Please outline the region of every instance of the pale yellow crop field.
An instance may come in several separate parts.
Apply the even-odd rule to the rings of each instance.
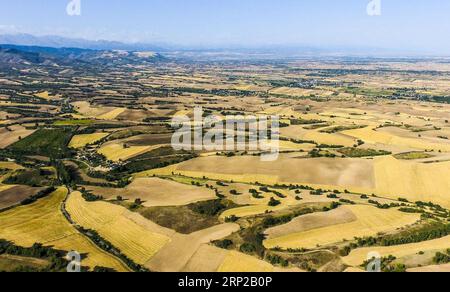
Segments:
[[[150,146],[129,146],[125,147],[123,143],[110,143],[102,146],[98,151],[98,153],[104,155],[108,160],[117,162],[120,161],[125,161],[136,156],[143,154],[147,152],[161,147],[160,145]]]
[[[450,144],[446,143],[434,143],[425,141],[418,138],[408,138],[396,136],[389,133],[384,132],[376,131],[374,125],[369,127],[352,130],[345,131],[341,132],[346,135],[351,136],[364,141],[367,143],[377,144],[381,144],[399,146],[411,148],[419,150],[430,150],[446,152],[450,152]]]
[[[287,235],[316,229],[335,225],[349,223],[358,220],[356,216],[351,210],[345,206],[326,212],[314,213],[298,217],[294,219],[289,223],[270,228],[265,231],[268,239],[278,238]]]
[[[45,92],[42,92],[35,94],[35,96],[43,99],[50,100],[60,99],[62,97],[60,96],[61,95],[51,96],[48,91],[43,91]]]
[[[346,206],[354,215],[357,219],[353,222],[314,229],[302,232],[289,234],[284,236],[267,240],[263,244],[268,248],[273,248],[277,247],[286,248],[306,248],[311,249],[320,246],[325,246],[341,242],[345,240],[351,240],[356,237],[374,236],[381,232],[387,232],[394,231],[398,228],[413,224],[420,219],[420,215],[416,214],[406,214],[394,209],[382,210],[372,206],[360,205]]]
[[[108,112],[97,117],[98,119],[103,120],[112,120],[116,119],[119,115],[125,112],[127,110],[124,108],[117,108]]]
[[[131,213],[124,208],[119,206],[104,202],[97,202],[89,203],[84,200],[79,192],[73,192],[69,197],[67,204],[67,210],[70,214],[74,222],[86,228],[96,230],[102,236],[135,262],[140,264],[144,264],[148,261],[163,247],[170,242],[170,238],[166,235],[155,232],[158,228],[153,228],[151,224],[144,224],[146,220],[135,220],[136,215]]]
[[[47,246],[52,246],[58,249],[68,251],[76,251],[82,254],[87,254],[87,257],[82,261],[81,265],[91,267],[100,266],[112,268],[118,271],[128,271],[127,267],[117,259],[102,250],[76,230],[64,217],[60,210],[61,205],[67,193],[66,188],[62,188],[45,198],[41,199],[35,203],[27,206],[20,206],[0,214],[0,238],[9,240],[20,246],[30,247],[35,243],[41,243]]]
[[[8,169],[13,170],[24,169],[24,167],[13,162],[0,161],[0,169]]]
[[[225,218],[230,217],[234,215],[240,218],[257,215],[267,213],[265,212],[274,211],[278,211],[286,208],[288,206],[286,206],[282,204],[280,205],[275,207],[271,207],[266,204],[264,205],[257,205],[241,207],[228,210],[224,212],[220,215],[220,219],[224,220]]]
[[[303,125],[305,126],[299,125],[295,125],[284,128],[281,128],[280,131],[281,136],[289,137],[289,138],[309,141],[313,141],[319,144],[334,145],[341,145],[347,147],[351,147],[356,144],[356,139],[349,136],[344,135],[340,133],[334,133],[330,134],[326,133],[321,133],[320,130],[307,130],[303,128],[307,125]]]
[[[87,187],[87,189],[92,191],[95,195],[101,195],[105,198],[110,199],[114,199],[118,196],[133,201],[138,198],[143,201],[143,206],[149,207],[162,206],[181,206],[186,205],[200,201],[212,200],[217,198],[214,191],[201,187],[178,183],[173,181],[156,178],[136,178],[125,188],[114,188],[92,187]]]
[[[369,253],[374,252],[379,253],[382,257],[386,257],[390,255],[400,258],[416,255],[420,252],[436,252],[445,250],[450,247],[450,236],[449,236],[438,239],[422,242],[395,246],[383,247],[377,247],[379,246],[364,248],[359,248],[352,251],[348,256],[343,258],[344,263],[351,266],[358,266],[364,263],[367,259]]]
[[[445,207],[450,207],[450,162],[430,163],[419,163],[412,161],[408,161],[398,160],[392,157],[381,157],[374,160],[376,188],[378,193],[389,197],[395,199],[402,196],[412,201],[430,201],[440,204]]]
[[[281,87],[270,90],[271,95],[272,94],[286,95],[293,96],[308,96],[312,95],[323,96],[329,96],[333,94],[333,92],[331,91],[320,90],[310,89],[295,88],[285,87]]]
[[[92,133],[94,134],[89,134],[77,135],[73,137],[69,144],[69,147],[74,148],[81,148],[85,147],[85,146],[96,142],[104,138],[110,134],[107,133]]]
[[[409,269],[408,268],[407,272],[412,273],[424,272],[429,273],[449,273],[450,271],[450,264],[446,264],[442,265],[436,265],[421,267]]]
[[[261,161],[260,157],[250,156],[243,156],[229,157],[217,156],[201,157],[162,169],[149,171],[138,174],[137,176],[150,176],[155,173],[169,175],[173,172],[177,174],[180,173],[186,176],[195,177],[201,177],[205,176],[211,179],[251,183],[259,182],[272,185],[278,183],[299,183],[315,185],[333,186],[347,188],[373,189],[375,185],[374,180],[372,161],[368,160],[360,159],[322,158],[313,159],[307,158],[292,158],[292,156],[280,154],[278,160],[267,162]]]
[[[113,120],[117,118],[118,116],[126,111],[126,108],[104,107],[98,107],[92,106],[89,102],[85,101],[78,101],[80,102],[75,102],[71,104],[75,107],[75,108],[82,116],[102,120]]]
[[[219,267],[217,272],[273,272],[275,267],[268,263],[247,255],[233,251],[230,251],[223,262]]]

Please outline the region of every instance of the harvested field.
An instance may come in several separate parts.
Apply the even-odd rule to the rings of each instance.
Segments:
[[[223,220],[228,217],[235,216],[240,218],[263,214],[268,212],[272,212],[279,211],[288,207],[284,205],[280,205],[275,207],[270,207],[266,204],[264,205],[257,205],[241,207],[228,210],[222,213],[220,217]]]
[[[331,133],[333,134],[323,133],[319,132],[319,130],[308,130],[304,129],[305,125],[294,125],[285,128],[281,128],[280,132],[281,136],[299,140],[309,141],[313,141],[319,144],[334,145],[341,145],[347,147],[351,147],[357,143],[355,139],[349,136],[344,135],[340,133]]]
[[[388,133],[375,130],[375,127],[366,127],[366,128],[344,131],[343,134],[357,138],[362,140],[368,143],[377,144],[393,145],[398,146],[406,147],[414,149],[423,150],[430,150],[446,152],[450,152],[450,143],[442,143],[428,142],[424,140],[417,138],[406,138],[393,135]]]
[[[0,186],[0,210],[14,206],[18,204],[25,199],[35,194],[44,188],[34,188],[27,186],[20,185],[16,186],[10,185],[12,186]]]
[[[160,145],[152,146],[128,146],[122,143],[107,143],[101,147],[98,151],[98,153],[104,155],[108,160],[116,162],[121,161],[125,161],[134,157],[138,156],[147,152],[161,147]]]
[[[98,107],[92,106],[89,102],[83,101],[79,102],[74,102],[73,104],[76,110],[83,116],[101,120],[113,120],[126,111],[126,108],[103,107]]]
[[[247,255],[233,251],[230,251],[227,256],[219,268],[217,272],[273,272],[273,266],[268,263]]]
[[[11,241],[19,246],[30,247],[35,243],[41,243],[47,246],[53,246],[54,248],[69,251],[77,251],[88,256],[82,262],[82,266],[88,266],[93,269],[96,266],[102,266],[112,268],[118,271],[126,271],[129,269],[117,259],[98,248],[97,246],[78,232],[66,219],[63,215],[60,210],[61,205],[67,193],[66,188],[61,188],[49,196],[27,206],[21,206],[0,214],[0,238]]]
[[[119,116],[127,110],[124,108],[117,108],[108,112],[97,117],[97,119],[104,120],[113,120],[117,118]]]
[[[390,255],[394,256],[400,259],[408,256],[412,256],[417,255],[421,252],[436,252],[443,251],[449,248],[450,244],[450,236],[449,236],[438,239],[422,242],[395,246],[383,247],[378,246],[365,248],[359,248],[352,251],[348,256],[343,258],[344,263],[351,266],[358,266],[368,259],[367,258],[368,253],[373,252],[378,252],[382,257],[386,257]]]
[[[372,161],[361,159],[342,159],[338,158],[332,159],[327,158],[311,159],[302,159],[304,158],[293,159],[289,156],[280,154],[279,160],[271,162],[264,162],[258,157],[249,156],[229,157],[212,156],[208,157],[201,157],[166,168],[169,175],[172,171],[194,177],[201,177],[205,176],[212,179],[253,183],[258,182],[269,184],[282,183],[299,183],[372,189],[375,185]],[[138,174],[138,176],[150,175],[154,173],[161,173],[157,170]],[[286,172],[285,169],[295,169],[295,172]]]
[[[162,272],[171,272],[182,271],[183,269],[192,257],[203,244],[209,243],[212,241],[222,239],[239,230],[239,225],[230,223],[228,223],[213,227],[187,235],[183,235],[177,234],[173,237],[171,242],[167,245],[145,265],[151,270]]]
[[[107,134],[109,133],[95,133],[91,134],[77,135],[73,137],[69,144],[69,147],[74,148],[81,148],[85,147],[85,146],[96,142],[99,141],[109,135]]]
[[[214,191],[201,187],[192,186],[178,183],[173,181],[156,178],[137,178],[129,185],[124,189],[109,189],[97,187],[88,187],[86,188],[96,194],[101,195],[108,199],[114,199],[118,196],[122,196],[123,199],[127,199],[133,201],[138,198],[142,200],[145,207],[164,206],[178,206],[187,205],[191,203],[216,199]]]
[[[289,235],[292,234],[311,230],[330,226],[348,223],[355,221],[358,219],[352,212],[350,209],[344,206],[337,209],[327,212],[315,213],[302,216],[298,217],[294,219],[290,222],[286,224],[274,227],[266,230],[267,239],[271,239]]]
[[[431,201],[435,203],[440,204],[445,207],[450,207],[450,199],[448,190],[450,189],[450,162],[432,163],[418,163],[411,161],[404,161],[398,160],[392,157],[377,158],[375,164],[375,174],[376,188],[379,193],[388,197],[395,199],[402,196],[411,201]]]
[[[25,138],[35,132],[35,130],[29,130],[22,126],[16,125],[5,128],[0,129],[0,149],[4,149],[20,140],[21,139]]]
[[[79,192],[74,192],[69,197],[67,204],[67,210],[76,223],[86,228],[96,230],[99,234],[118,248],[127,256],[137,263],[144,264],[149,260],[162,248],[170,242],[169,231],[153,224],[149,221],[137,214],[133,214],[122,207],[104,202],[97,202],[89,203],[84,200]]]
[[[346,206],[357,219],[353,222],[323,227],[301,232],[288,234],[277,238],[273,238],[265,241],[264,244],[267,248],[281,247],[286,249],[291,248],[295,249],[300,248],[312,249],[321,246],[325,246],[337,243],[357,237],[374,236],[381,232],[391,232],[397,229],[414,223],[418,221],[421,215],[416,214],[406,214],[393,209],[387,210],[382,210],[375,207],[362,205],[356,205],[352,206]],[[328,223],[332,224],[333,220]]]
[[[408,269],[407,272],[414,273],[422,272],[429,273],[449,273],[450,271],[450,264],[445,264],[443,265],[436,265],[421,267]]]

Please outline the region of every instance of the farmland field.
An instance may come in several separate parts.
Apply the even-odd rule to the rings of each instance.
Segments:
[[[95,271],[180,272],[364,272],[369,252],[378,252],[383,258],[382,271],[447,271],[450,260],[450,117],[449,60],[443,57],[421,58],[362,57],[356,54],[349,57],[332,53],[322,56],[314,50],[304,56],[287,50],[284,57],[273,54],[269,48],[260,52],[184,50],[139,51],[137,42],[133,50],[71,49],[0,45],[0,270],[42,269],[72,250],[82,254],[81,265]],[[39,257],[40,245],[57,253],[57,257]],[[116,42],[91,46],[122,46]],[[32,249],[38,253],[26,258]]]
[[[0,227],[0,238],[9,240],[21,246],[29,247],[37,242],[63,250],[68,252],[73,250],[87,254],[87,258],[83,260],[82,264],[90,267],[101,266],[112,268],[122,272],[128,269],[118,260],[98,248],[90,241],[73,228],[60,211],[60,207],[68,191],[62,187],[48,197],[32,205],[19,207],[2,213],[0,213],[0,219],[2,223]]]
[[[148,225],[140,224],[133,219],[123,208],[107,204],[102,202],[88,203],[84,201],[80,193],[74,191],[69,197],[67,204],[67,209],[73,220],[78,224],[86,228],[97,230],[99,234],[108,240],[117,247],[129,257],[137,263],[144,264],[163,247],[171,240],[166,234],[161,234],[159,228],[152,228]]]
[[[118,196],[120,196],[124,199],[133,201],[139,198],[144,202],[143,205],[147,207],[160,206],[181,206],[200,201],[203,201],[215,199],[216,197],[213,191],[194,186],[177,183],[169,180],[164,180],[156,178],[137,178],[124,189],[110,189],[95,187],[86,188],[96,194],[101,195],[105,198],[114,199]]]
[[[93,133],[95,134],[91,134],[77,135],[73,137],[69,144],[69,147],[76,148],[81,148],[89,144],[95,143],[96,142],[104,138],[109,135],[106,133]]]
[[[349,211],[355,216],[356,220],[347,223],[335,224],[336,221],[333,215],[329,218],[328,226],[312,228],[309,230],[301,231],[301,227],[298,231],[291,233],[265,241],[265,246],[271,248],[275,247],[288,248],[312,248],[337,243],[357,237],[373,236],[381,232],[385,232],[394,231],[399,228],[415,223],[420,219],[420,215],[409,214],[405,214],[395,210],[389,210],[381,211],[375,207],[367,206],[348,206]]]

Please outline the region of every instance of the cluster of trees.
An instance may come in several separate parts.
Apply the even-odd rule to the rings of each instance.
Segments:
[[[279,265],[283,267],[288,267],[289,265],[289,261],[286,259],[278,255],[268,254],[265,259],[273,265]]]
[[[80,191],[84,200],[88,202],[93,202],[103,200],[103,197],[101,196],[95,195],[88,191],[84,189],[83,189]]]
[[[433,261],[436,264],[445,264],[450,263],[450,249],[447,249],[445,253],[439,252],[434,256]]]
[[[209,216],[215,216],[219,214],[221,212],[228,208],[222,201],[223,200],[217,199],[219,200],[213,200],[209,201],[199,202],[195,204],[189,205],[189,208],[193,211],[199,214]]]

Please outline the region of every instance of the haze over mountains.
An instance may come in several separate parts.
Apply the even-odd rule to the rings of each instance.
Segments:
[[[433,55],[425,53],[411,50],[406,51],[402,51],[391,49],[368,47],[348,47],[300,45],[278,45],[274,44],[270,45],[240,46],[235,45],[223,46],[208,45],[188,46],[165,43],[150,44],[146,43],[126,43],[117,41],[103,40],[90,40],[78,38],[69,38],[61,36],[37,36],[30,34],[6,34],[0,35],[0,44],[10,44],[22,46],[33,46],[57,48],[79,48],[84,49],[109,51],[113,50],[136,51],[149,51],[165,53],[165,55],[174,55],[175,52],[178,57],[187,57],[230,58],[240,58],[243,56],[257,58],[280,58],[306,56],[365,56],[388,57],[420,56]]]

